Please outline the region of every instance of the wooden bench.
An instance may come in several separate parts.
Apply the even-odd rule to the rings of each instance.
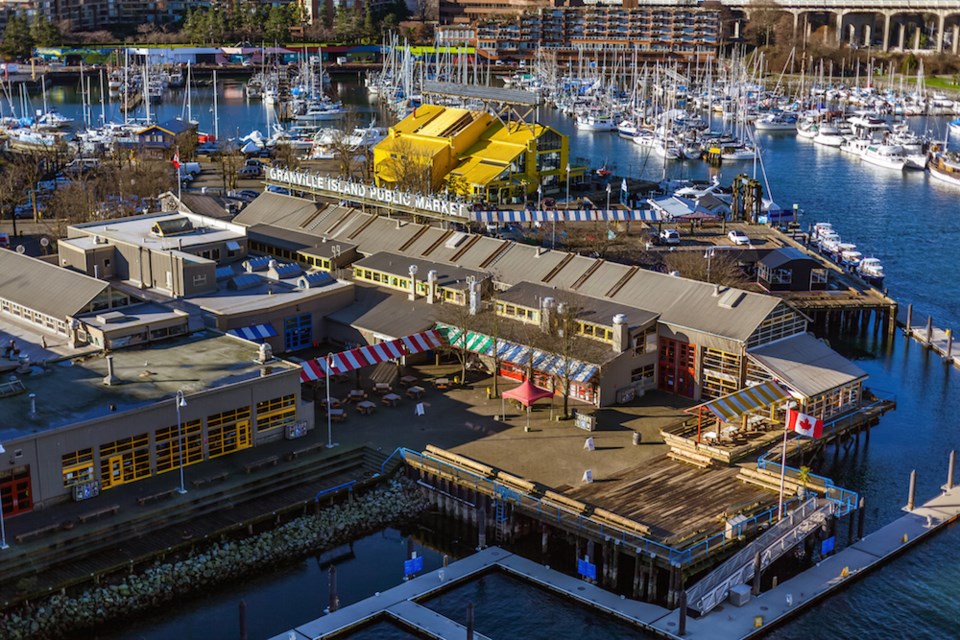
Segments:
[[[292,451],[287,454],[287,459],[292,460],[304,455],[307,455],[321,449],[325,446],[323,443],[318,443],[308,446]]]
[[[229,472],[225,471],[215,475],[193,480],[192,483],[194,487],[199,488],[212,483],[222,481],[229,477]]]
[[[41,537],[54,532],[59,531],[62,527],[61,523],[57,523],[27,532],[15,536],[15,538],[18,543],[22,543],[35,538]]]
[[[267,466],[274,466],[278,464],[279,460],[278,456],[274,455],[266,458],[249,463],[244,466],[245,473],[248,474],[257,469]]]
[[[108,515],[114,515],[118,513],[120,509],[120,505],[114,505],[94,511],[88,512],[79,516],[78,520],[82,523],[85,523],[90,520],[98,519],[103,516]]]
[[[158,501],[169,498],[178,491],[176,488],[172,488],[153,494],[137,498],[138,503],[142,506],[152,502]]]

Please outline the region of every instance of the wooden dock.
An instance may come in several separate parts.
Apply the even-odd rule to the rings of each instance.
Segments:
[[[960,359],[955,354],[953,330],[940,328],[935,326],[932,317],[928,316],[926,325],[919,327],[913,325],[913,311],[911,303],[907,309],[904,330],[905,335],[916,340],[928,349],[939,355],[945,364],[951,364],[960,369]]]

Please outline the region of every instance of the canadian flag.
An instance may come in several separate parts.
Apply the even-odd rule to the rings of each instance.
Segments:
[[[795,410],[787,409],[787,428],[797,433],[809,437],[818,438],[822,437],[823,421]]]
[[[179,151],[177,147],[173,156],[172,161],[173,166],[178,170],[181,168],[180,160],[179,155]]]

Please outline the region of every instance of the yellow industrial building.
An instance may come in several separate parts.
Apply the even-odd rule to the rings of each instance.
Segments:
[[[391,128],[386,138],[374,147],[374,173],[377,186],[391,186],[412,191],[439,191],[445,188],[476,201],[503,203],[518,203],[542,185],[544,193],[557,191],[566,178],[566,167],[569,161],[567,137],[544,125],[502,119],[491,113],[434,105],[422,105],[406,118]]]

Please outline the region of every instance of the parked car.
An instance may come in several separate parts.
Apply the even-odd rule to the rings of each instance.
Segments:
[[[728,238],[733,244],[738,246],[745,245],[750,245],[751,241],[749,237],[742,231],[734,229],[728,232]]]
[[[660,242],[667,245],[679,245],[681,242],[680,233],[675,229],[663,229],[660,234]]]
[[[255,199],[261,195],[261,193],[255,190],[249,189],[244,189],[236,192],[236,197],[242,200],[251,201]]]
[[[246,178],[253,178],[262,176],[263,170],[261,166],[248,165],[243,167],[239,170],[239,176]]]

